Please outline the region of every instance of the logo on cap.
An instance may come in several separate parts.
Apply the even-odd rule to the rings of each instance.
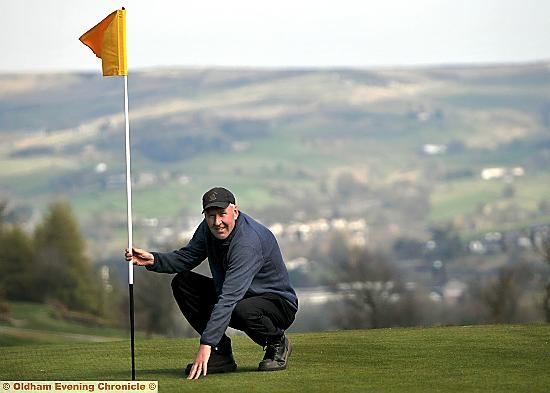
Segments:
[[[204,194],[202,199],[203,205],[203,212],[210,207],[214,207],[221,208],[225,209],[229,204],[235,204],[235,198],[233,194],[228,190],[222,187],[215,187]]]

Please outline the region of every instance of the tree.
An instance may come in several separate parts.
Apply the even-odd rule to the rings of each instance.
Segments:
[[[425,242],[413,238],[400,237],[393,243],[392,250],[396,258],[403,260],[410,259],[420,258],[424,255],[422,254]]]
[[[432,236],[433,248],[426,250],[426,258],[430,260],[430,262],[437,259],[442,260],[452,260],[464,253],[464,246],[456,229],[452,225],[448,224],[446,225],[436,226],[429,228]]]
[[[507,268],[503,268],[499,272],[496,278],[492,279],[482,290],[482,299],[489,309],[491,322],[496,323],[501,323],[512,322],[515,316],[518,304],[519,289],[514,279],[514,270]]]
[[[550,231],[546,230],[536,236],[532,233],[532,240],[538,253],[542,256],[543,260],[548,266],[550,269]],[[544,290],[542,302],[542,306],[546,322],[550,324],[550,276],[547,274],[543,284],[543,290]]]
[[[0,270],[2,273],[0,276],[0,293],[4,302],[7,300],[27,300],[31,301],[36,300],[33,294],[33,290],[35,283],[35,276],[33,268],[33,248],[32,239],[22,230],[18,224],[6,224],[9,215],[7,201],[0,201]]]
[[[0,275],[0,288],[3,288],[5,297],[10,300],[37,301],[40,297],[35,289],[37,286],[37,277],[35,273],[33,264],[34,256],[34,251],[32,238],[28,235],[19,227],[15,225],[11,226],[2,225],[0,228],[0,271],[2,271],[2,275]]]
[[[4,200],[0,200],[0,227],[2,227],[5,221],[5,217],[7,216],[7,202]]]
[[[8,319],[9,311],[9,306],[6,299],[6,287],[5,289],[6,281],[6,275],[2,274],[0,281],[0,321],[4,321]],[[5,212],[7,204],[5,201],[0,201],[0,250],[4,249],[2,242],[3,242],[4,226],[4,222]],[[4,270],[4,260],[2,253],[0,253],[0,269]]]
[[[41,224],[36,228],[34,236],[36,254],[35,261],[40,286],[39,290],[43,301],[54,300],[60,302],[71,310],[95,313],[99,313],[99,307],[97,299],[99,298],[99,281],[92,273],[90,262],[85,253],[85,242],[82,236],[76,220],[73,215],[69,204],[60,200],[51,204]]]
[[[481,300],[489,310],[490,323],[509,323],[518,321],[518,314],[521,297],[531,277],[531,270],[526,264],[518,264],[513,266],[506,266],[499,269],[495,277],[489,278],[481,288],[480,293]]]
[[[140,330],[144,330],[149,338],[153,333],[162,334],[171,334],[174,330],[175,320],[174,320],[176,304],[172,295],[170,283],[172,277],[171,275],[146,272],[142,270],[137,270],[135,277],[136,281],[135,292],[136,324]]]
[[[10,310],[9,305],[6,300],[5,293],[5,292],[1,286],[0,287],[0,321],[9,321],[9,316]]]
[[[391,326],[408,326],[417,324],[419,320],[418,310],[415,305],[414,296],[405,289],[395,268],[385,256],[361,247],[349,246],[342,234],[333,237],[329,254],[332,259],[329,266],[332,288],[344,298],[343,305],[336,313],[335,318],[340,328],[377,328]]]

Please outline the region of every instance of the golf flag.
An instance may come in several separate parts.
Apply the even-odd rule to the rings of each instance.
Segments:
[[[126,11],[122,9],[113,12],[91,29],[82,35],[79,40],[86,45],[95,53],[97,57],[102,59],[102,64],[103,76],[124,76],[128,74],[127,65],[126,42]]]
[[[124,8],[113,12],[91,29],[82,35],[79,40],[86,45],[95,53],[97,57],[102,59],[102,64],[103,76],[123,76],[124,84],[125,141],[127,206],[128,238],[128,249],[132,250],[133,239],[132,222],[132,208],[130,142],[130,136],[128,108],[128,78],[126,44],[126,13]],[[132,380],[135,381],[135,357],[134,310],[133,281],[133,265],[131,261],[128,263],[129,271],[128,279],[129,285],[130,317]]]

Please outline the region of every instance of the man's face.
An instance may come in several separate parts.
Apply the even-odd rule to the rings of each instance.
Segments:
[[[237,205],[229,205],[226,209],[218,208],[210,208],[205,211],[205,217],[208,226],[213,236],[220,240],[223,240],[227,238],[233,230],[239,213]]]

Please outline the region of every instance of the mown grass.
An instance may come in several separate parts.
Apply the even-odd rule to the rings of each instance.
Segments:
[[[239,366],[238,372],[224,375],[210,375],[197,381],[185,381],[181,370],[194,356],[197,346],[195,339],[168,339],[138,340],[136,344],[136,372],[138,380],[158,380],[160,392],[289,392],[545,392],[549,389],[550,375],[547,371],[550,365],[550,325],[500,325],[496,326],[480,326],[346,331],[289,335],[294,347],[288,370],[283,372],[261,373],[254,371],[263,354],[260,348],[245,337],[240,336],[233,339],[235,356]],[[130,351],[128,341],[108,343],[44,345],[1,348],[0,379],[5,380],[130,380]]]

